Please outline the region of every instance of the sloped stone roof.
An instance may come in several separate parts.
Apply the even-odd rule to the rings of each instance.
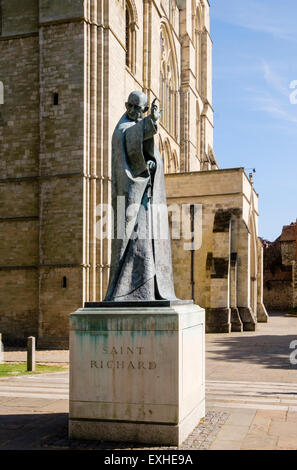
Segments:
[[[282,233],[280,239],[281,242],[288,241],[296,241],[297,237],[297,223],[295,222],[290,225],[286,226],[283,227]]]

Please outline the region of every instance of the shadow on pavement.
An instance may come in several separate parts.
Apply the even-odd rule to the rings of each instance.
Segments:
[[[68,413],[62,413],[48,414],[44,413],[0,415],[0,451],[3,450],[150,450],[154,449],[167,450],[199,449],[204,450],[208,449],[213,441],[217,433],[225,423],[229,415],[227,412],[218,410],[207,410],[205,419],[201,421],[185,441],[180,448],[169,446],[160,446],[137,443],[78,440],[68,440]]]
[[[297,369],[297,365],[291,364],[290,360],[290,356],[297,347],[295,344],[294,349],[290,349],[291,343],[297,340],[297,331],[295,335],[267,335],[247,336],[229,337],[219,338],[214,341],[209,349],[209,356],[212,360],[219,361],[226,361],[236,363],[245,363],[260,364],[268,368],[275,369]],[[294,357],[297,359],[297,352]]]
[[[79,440],[68,440],[68,413],[56,413],[52,414],[40,413],[31,414],[20,414],[0,415],[0,450],[83,450],[88,450],[143,449],[144,444],[121,443],[97,441]],[[145,445],[146,450],[155,447]]]
[[[0,450],[21,450],[42,449],[44,443],[50,436],[61,432],[67,435],[68,421],[68,413],[39,413],[33,413],[31,414],[18,414],[0,415]]]

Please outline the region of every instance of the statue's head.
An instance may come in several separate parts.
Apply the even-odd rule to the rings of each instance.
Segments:
[[[137,121],[142,118],[143,114],[148,111],[147,101],[147,97],[143,92],[139,91],[135,91],[131,92],[126,103],[127,114],[130,120],[135,121]]]

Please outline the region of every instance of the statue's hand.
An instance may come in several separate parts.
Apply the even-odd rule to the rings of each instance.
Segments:
[[[160,117],[160,112],[158,110],[158,106],[155,104],[157,100],[157,98],[155,98],[152,103],[151,108],[151,116],[154,122],[156,122]]]
[[[148,168],[150,172],[151,172],[155,171],[156,167],[156,163],[154,161],[150,160],[147,163]]]

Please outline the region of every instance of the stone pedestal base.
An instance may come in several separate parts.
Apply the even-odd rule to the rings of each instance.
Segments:
[[[124,307],[119,307],[82,308],[71,315],[70,324],[70,408],[69,435],[71,439],[88,439],[138,442],[163,445],[180,445],[198,424],[200,419],[205,416],[205,367],[204,310],[193,304],[179,304],[157,307]]]
[[[231,333],[231,308],[206,308],[206,333]]]
[[[269,317],[266,308],[263,303],[258,303],[257,306],[257,321],[260,323],[267,323]]]
[[[247,307],[238,307],[238,309],[241,320],[243,324],[243,331],[255,331],[257,322],[253,313],[251,309]]]
[[[231,332],[243,332],[243,324],[240,318],[238,308],[233,308],[232,306],[231,311]]]

